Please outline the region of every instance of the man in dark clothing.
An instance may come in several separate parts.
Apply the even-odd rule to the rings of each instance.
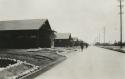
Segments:
[[[86,48],[88,48],[88,44],[86,42]]]
[[[80,43],[81,49],[83,52],[84,44],[83,42],[82,42]]]

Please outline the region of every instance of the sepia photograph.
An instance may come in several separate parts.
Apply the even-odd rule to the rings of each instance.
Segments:
[[[125,79],[125,13],[125,0],[0,0],[0,79]]]

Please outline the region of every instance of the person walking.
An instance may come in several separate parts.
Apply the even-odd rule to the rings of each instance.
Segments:
[[[82,42],[80,43],[81,51],[83,51],[84,45],[84,43]]]
[[[86,42],[86,48],[88,48],[88,44]]]

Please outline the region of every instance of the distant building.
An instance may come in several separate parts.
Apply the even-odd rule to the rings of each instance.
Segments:
[[[72,42],[71,33],[57,33],[55,34],[55,38],[54,43],[55,47],[67,47],[71,46],[71,40]]]
[[[77,37],[72,37],[73,46],[78,46],[79,45],[79,41]]]
[[[29,20],[14,20],[4,21],[0,21],[0,48],[35,48],[39,47],[44,48],[50,48],[52,46],[53,42],[53,32],[47,19],[31,19]]]

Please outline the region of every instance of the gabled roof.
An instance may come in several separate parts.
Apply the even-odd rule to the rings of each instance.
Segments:
[[[78,41],[78,38],[76,37],[72,37],[73,41]]]
[[[55,39],[69,39],[71,35],[71,33],[55,33],[56,36]]]
[[[12,20],[4,21],[0,21],[0,30],[29,30],[36,29],[40,29],[40,27],[48,20],[46,19],[30,19],[28,20]]]

